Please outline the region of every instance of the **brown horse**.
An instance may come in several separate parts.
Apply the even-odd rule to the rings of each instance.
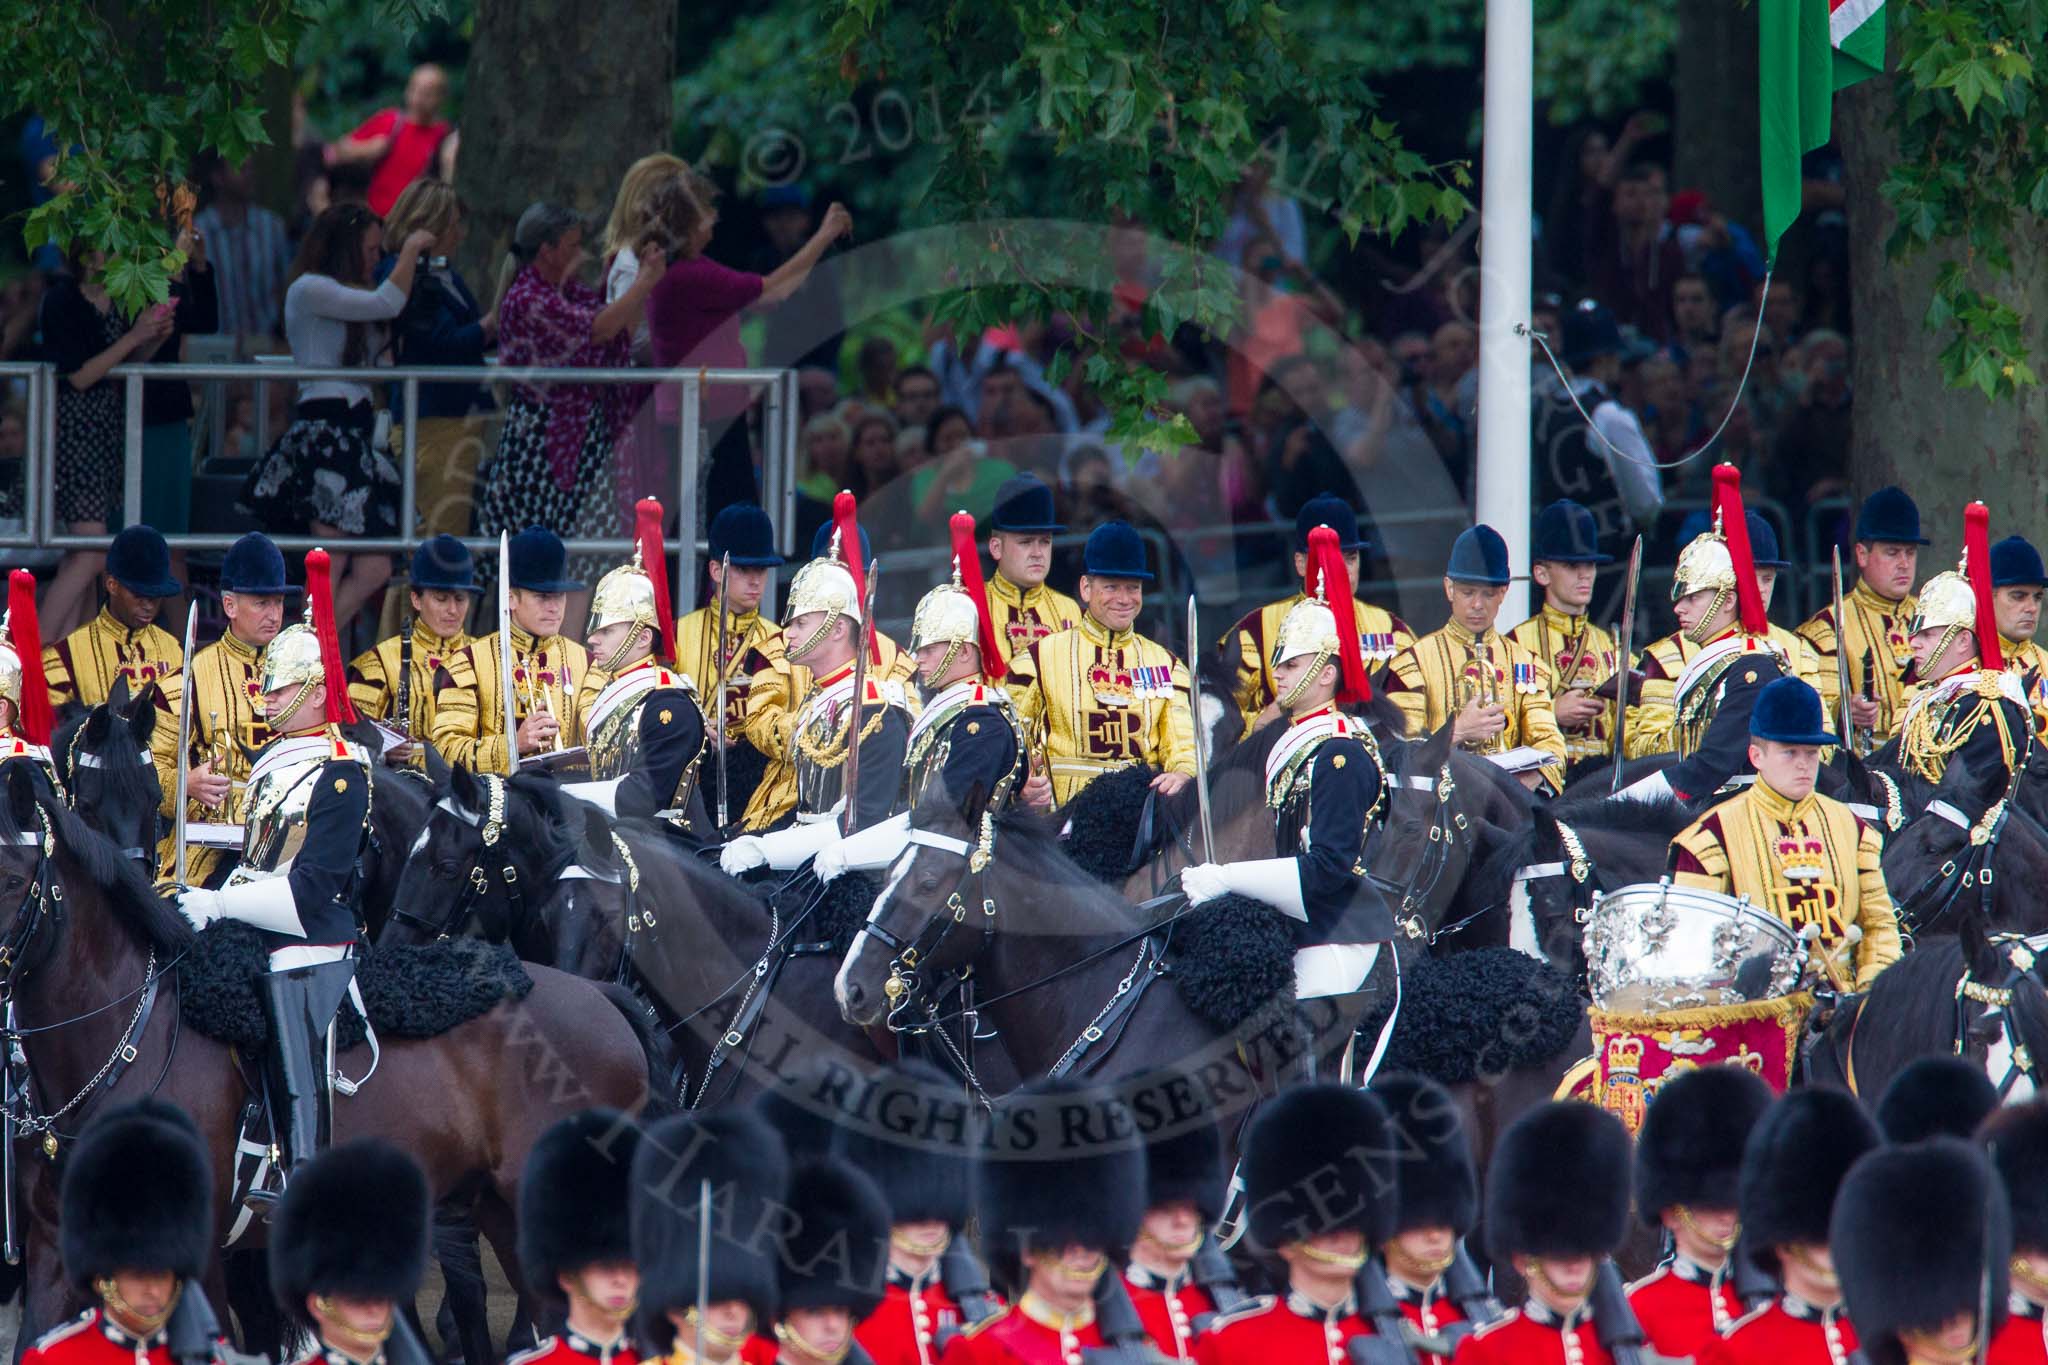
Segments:
[[[13,1002],[9,1025],[27,1058],[28,1097],[15,1112],[29,1277],[20,1339],[25,1340],[83,1305],[63,1274],[57,1249],[56,1192],[64,1152],[95,1113],[123,1101],[154,1093],[191,1113],[210,1149],[226,1235],[236,1213],[229,1201],[240,1112],[251,1091],[242,1060],[224,1045],[182,1027],[176,962],[194,936],[170,903],[157,897],[134,863],[62,802],[39,766],[14,759],[0,766],[0,978]],[[335,1137],[377,1136],[398,1144],[420,1161],[438,1198],[473,1196],[479,1224],[497,1247],[510,1249],[517,1183],[534,1139],[555,1119],[594,1104],[637,1110],[649,1096],[649,1053],[619,1003],[593,984],[536,966],[532,991],[430,1041],[385,1039],[376,1072],[356,1094],[335,1097]],[[360,1078],[371,1067],[367,1046],[340,1056],[341,1073]],[[217,1265],[206,1288],[224,1303]],[[506,1263],[513,1284],[521,1283],[516,1264]],[[263,1235],[258,1222],[243,1245]]]

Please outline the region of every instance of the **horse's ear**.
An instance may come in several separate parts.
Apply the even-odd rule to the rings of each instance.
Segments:
[[[437,799],[446,796],[449,791],[451,767],[432,743],[423,741],[423,753],[426,777]]]
[[[118,676],[113,682],[106,704],[116,711],[124,710],[131,697],[126,676]]]
[[[158,716],[156,703],[157,691],[154,681],[144,686],[126,711],[125,717],[131,737],[139,744],[149,746],[158,721]]]
[[[482,811],[488,803],[476,778],[466,767],[457,766],[452,769],[450,775],[450,792],[461,806],[472,811]]]
[[[1452,742],[1454,723],[1447,719],[1443,725],[1423,739],[1417,752],[1417,762],[1419,766],[1438,767],[1449,760],[1453,747]]]
[[[80,734],[88,747],[95,749],[103,742],[111,724],[111,710],[104,706],[89,709]]]
[[[31,762],[17,760],[5,764],[6,782],[6,795],[15,828],[26,831],[38,828],[38,805],[39,795]]]
[[[614,860],[615,854],[610,836],[611,822],[597,806],[581,801],[573,803],[583,807],[579,858],[586,865],[609,867]]]

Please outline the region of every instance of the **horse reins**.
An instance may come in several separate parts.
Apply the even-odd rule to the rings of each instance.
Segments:
[[[437,923],[396,905],[390,908],[387,916],[439,941],[451,938],[475,916],[478,904],[490,891],[492,882],[485,863],[496,860],[492,853],[504,839],[507,794],[506,779],[498,775],[480,774],[478,779],[485,786],[486,810],[473,818],[468,812],[457,812],[459,818],[480,831],[481,847],[469,870],[467,881],[449,916]],[[509,904],[508,926],[525,919],[524,895],[508,842],[497,878]]]

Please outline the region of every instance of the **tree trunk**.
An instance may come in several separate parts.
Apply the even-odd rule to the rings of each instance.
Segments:
[[[606,0],[600,7],[569,0],[477,0],[455,180],[468,208],[468,237],[459,265],[486,306],[493,304],[497,271],[520,213],[534,201],[560,202],[602,223],[625,169],[642,155],[670,149],[676,10],[673,0]]]
[[[1759,139],[1757,14],[1754,4],[1734,4],[1724,0],[1680,0],[1674,83],[1676,163],[1671,187],[1704,189],[1715,206],[1732,220],[1753,224],[1761,219],[1760,186],[1755,168]]]
[[[1856,335],[1850,366],[1854,391],[1851,469],[1855,497],[1887,484],[1897,484],[1917,499],[1933,546],[1932,558],[1923,554],[1922,577],[1956,560],[1961,536],[1961,508],[1979,497],[1992,506],[1992,539],[2018,533],[2041,545],[2048,530],[2048,471],[2040,457],[2048,448],[2048,391],[2036,386],[2014,399],[1988,400],[1977,390],[1951,388],[1944,382],[1938,358],[1950,335],[1923,326],[1937,269],[1947,255],[1924,253],[1901,263],[1884,250],[1897,220],[1878,189],[1896,157],[1896,142],[1886,125],[1895,97],[1891,76],[1865,81],[1836,96],[1834,115],[1835,140],[1843,152],[1850,250],[1849,275]],[[2019,231],[2009,237],[2014,265],[2002,292],[2026,317],[2048,317],[2048,238]],[[2037,323],[2028,336],[2038,363],[2042,332]]]

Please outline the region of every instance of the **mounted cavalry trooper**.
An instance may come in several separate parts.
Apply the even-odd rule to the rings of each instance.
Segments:
[[[294,1324],[316,1336],[316,1349],[297,1365],[384,1365],[385,1360],[419,1360],[425,1351],[405,1320],[425,1269],[430,1212],[428,1183],[413,1158],[381,1140],[365,1139],[346,1143],[316,1157],[292,1182],[279,1203],[269,1234],[270,1281],[275,1298]],[[406,1350],[387,1348],[394,1334],[402,1334]]]
[[[35,599],[36,582],[29,570],[17,569],[10,572],[6,617],[0,620],[0,758],[30,757],[54,776],[53,759],[48,747],[53,727],[51,696],[44,671],[46,652],[41,648]]]
[[[987,596],[996,621],[995,652],[1005,666],[1050,635],[1079,625],[1083,612],[1079,603],[1045,584],[1052,565],[1052,539],[1067,529],[1057,521],[1052,491],[1037,475],[1026,472],[1013,476],[997,488],[988,523],[988,550],[995,569],[987,584]]]
[[[59,1234],[64,1277],[74,1289],[97,1300],[99,1305],[40,1338],[23,1356],[24,1365],[171,1365],[166,1328],[179,1302],[196,1288],[212,1257],[215,1223],[212,1180],[206,1150],[190,1118],[176,1106],[153,1098],[108,1110],[88,1125],[64,1166],[59,1197]]]
[[[1374,1340],[1375,1327],[1361,1307],[1356,1281],[1368,1264],[1372,1241],[1389,1225],[1402,1151],[1391,1138],[1384,1109],[1372,1094],[1347,1085],[1313,1083],[1287,1087],[1261,1105],[1246,1136],[1240,1175],[1244,1183],[1251,1239],[1286,1270],[1284,1294],[1260,1297],[1243,1309],[1216,1317],[1195,1347],[1197,1365],[1266,1365],[1270,1362],[1312,1362],[1317,1365],[1406,1361],[1400,1341]]]
[[[1670,738],[1681,760],[1626,787],[1621,794],[1642,801],[1668,796],[1684,801],[1702,801],[1754,779],[1748,764],[1749,715],[1765,685],[1794,671],[1782,646],[1770,637],[1735,466],[1724,464],[1714,469],[1715,501],[1714,526],[1680,552],[1671,594],[1685,639],[1698,647],[1675,677],[1667,676],[1668,658],[1654,646],[1644,654],[1644,710],[1652,707],[1652,682],[1668,684]]]
[[[1749,717],[1748,761],[1758,775],[1751,786],[1703,814],[1671,841],[1672,870],[1675,883],[1744,898],[1771,912],[1796,931],[1812,926],[1820,931],[1817,946],[1833,960],[1853,950],[1853,968],[1847,975],[1860,992],[1902,953],[1896,913],[1883,876],[1881,837],[1845,804],[1814,791],[1822,748],[1840,744],[1828,728],[1818,693],[1803,680],[1779,677],[1761,690]],[[1860,942],[1848,939],[1851,924],[1860,930]]]
[[[1651,1348],[1667,1359],[1691,1358],[1744,1312],[1728,1271],[1739,1231],[1738,1184],[1744,1143],[1774,1097],[1764,1081],[1740,1065],[1709,1065],[1684,1073],[1660,1087],[1644,1118],[1634,1153],[1635,1204],[1638,1216],[1667,1237],[1672,1251],[1653,1273],[1628,1287],[1629,1300]]]
[[[585,647],[560,634],[569,594],[585,586],[568,576],[568,556],[562,541],[553,531],[535,525],[509,537],[509,622],[504,623],[512,654],[513,721],[517,734],[507,740],[501,636],[494,628],[452,655],[444,675],[436,678],[437,701],[430,735],[437,750],[450,762],[476,773],[507,773],[513,770],[513,748],[520,759],[581,744],[575,705],[577,690],[588,667]]]
[[[1623,1122],[1602,1108],[1577,1101],[1553,1101],[1524,1114],[1499,1138],[1486,1179],[1485,1226],[1495,1265],[1510,1264],[1529,1287],[1524,1305],[1467,1337],[1456,1356],[1457,1365],[1608,1365],[1615,1359],[1606,1342],[1638,1330],[1624,1300],[1599,1293],[1602,1276],[1613,1274],[1608,1259],[1626,1235],[1630,1202],[1627,1176],[1631,1142]]]
[[[116,681],[126,682],[130,697],[152,682],[174,695],[183,660],[182,642],[155,622],[164,598],[182,593],[182,586],[173,575],[169,550],[161,532],[140,523],[120,529],[108,546],[103,584],[106,600],[97,616],[44,650],[44,668],[54,706],[76,701],[90,707],[107,702]]]
[[[335,630],[327,553],[316,548],[306,556],[311,619],[280,631],[264,654],[261,693],[267,723],[273,734],[250,770],[242,861],[221,890],[184,889],[177,892],[178,909],[197,931],[220,919],[238,920],[258,929],[269,955],[270,971],[259,980],[272,1044],[264,1079],[274,1129],[281,1137],[280,1169],[290,1172],[326,1145],[331,1128],[332,1023],[345,994],[361,999],[353,984],[358,867],[368,838],[372,760],[361,747],[344,740],[337,726],[357,720],[347,694]]]
[[[1511,577],[1506,544],[1495,528],[1482,524],[1466,529],[1454,542],[1444,574],[1443,589],[1451,607],[1450,620],[1393,658],[1386,681],[1389,697],[1401,710],[1412,734],[1451,726],[1456,744],[1483,753],[1502,753],[1523,746],[1550,754],[1552,762],[1519,775],[1525,786],[1561,789],[1568,747],[1554,716],[1550,667],[1528,650],[1501,635],[1494,625]]]
[[[221,600],[228,627],[217,642],[197,651],[189,662],[191,682],[191,751],[180,760],[177,724],[158,724],[152,743],[162,791],[162,813],[175,819],[241,823],[251,757],[272,737],[263,706],[263,652],[284,625],[285,600],[302,592],[287,582],[283,555],[265,535],[254,531],[238,539],[225,556],[220,574]],[[195,886],[214,881],[228,860],[220,849],[190,846],[185,869],[173,868],[174,831],[162,841],[160,865],[168,878]],[[188,811],[173,812],[179,762],[188,764]]]
[[[1274,746],[1266,764],[1267,804],[1276,812],[1275,857],[1263,860],[1200,864],[1183,871],[1180,885],[1192,904],[1200,904],[1234,892],[1263,902],[1296,922],[1294,966],[1297,1000],[1349,996],[1364,989],[1383,946],[1394,937],[1394,920],[1385,899],[1366,878],[1364,848],[1368,834],[1385,812],[1391,785],[1370,728],[1339,710],[1371,697],[1355,630],[1340,628],[1325,595],[1347,583],[1336,531],[1318,526],[1310,538],[1315,594],[1291,608],[1274,641],[1272,668],[1288,730]],[[1391,1013],[1379,1044],[1360,1078],[1368,1079],[1394,1022]]]
[[[2009,773],[2023,761],[2030,744],[2032,723],[2019,677],[2005,669],[1999,649],[1988,563],[1988,509],[1980,502],[1966,508],[1965,550],[1959,569],[1938,574],[1922,587],[1909,639],[1921,682],[1908,703],[1896,739],[1898,764],[1937,784],[1954,758],[1962,757],[1979,776],[1997,769]]]
[[[590,752],[592,782],[568,785],[564,790],[617,816],[662,816],[705,829],[701,806],[695,805],[700,762],[704,756],[706,725],[692,678],[665,665],[674,658],[661,503],[651,498],[638,502],[636,547],[632,562],[613,569],[601,577],[593,594],[586,638],[590,665],[577,701],[578,724]]]
[[[413,556],[409,584],[412,617],[398,634],[377,643],[350,663],[348,673],[350,698],[361,716],[384,721],[414,741],[425,740],[432,732],[438,692],[435,679],[473,640],[465,626],[479,588],[470,549],[452,535],[439,534],[417,546]]]
[[[1362,554],[1367,548],[1353,508],[1341,498],[1324,493],[1305,502],[1296,516],[1293,563],[1304,590],[1290,597],[1267,604],[1239,620],[1221,644],[1225,654],[1235,658],[1237,666],[1236,699],[1245,719],[1245,734],[1279,715],[1271,663],[1272,645],[1288,612],[1310,595],[1309,535],[1314,528],[1325,524],[1337,532],[1350,586],[1344,594],[1352,599],[1363,657],[1371,674],[1383,670],[1396,655],[1414,643],[1414,633],[1404,621],[1384,609],[1356,598]]]
[[[2037,642],[2044,592],[2048,590],[2048,571],[2037,548],[2020,536],[2008,536],[1990,547],[1989,556],[2001,654],[2008,669],[2020,676],[2037,731],[2048,733],[2048,655]]]
[[[817,609],[798,602],[796,583],[825,581],[810,571],[827,560],[836,565],[841,578],[851,571],[865,589],[866,566],[873,562],[869,537],[858,523],[856,498],[842,489],[835,499],[833,520],[821,526],[814,538],[811,560],[793,577],[782,632],[748,653],[741,664],[747,675],[743,736],[766,760],[766,766],[740,820],[745,830],[756,833],[781,826],[798,806],[800,795],[795,760],[797,731],[806,703],[818,693],[819,675],[826,667],[816,649],[831,642],[829,629],[821,638],[804,637],[796,630],[797,616]],[[907,684],[915,671],[911,655],[877,627],[868,632],[870,651],[868,681]],[[862,599],[852,602],[852,621],[859,622],[865,611]],[[845,619],[843,610],[832,622]]]
[[[1743,1243],[1737,1251],[1778,1282],[1779,1297],[1725,1327],[1700,1352],[1701,1365],[1848,1365],[1857,1348],[1857,1331],[1846,1314],[1831,1248],[1830,1220],[1842,1182],[1857,1159],[1882,1144],[1877,1129],[1862,1103],[1848,1092],[1822,1087],[1794,1089],[1764,1112],[1745,1144],[1737,1193]]]
[[[518,1249],[521,1268],[533,1293],[554,1315],[566,1313],[565,1329],[510,1359],[506,1365],[635,1365],[640,1358],[629,1328],[638,1298],[639,1276],[632,1252],[629,1224],[632,1162],[643,1136],[631,1117],[616,1111],[593,1108],[563,1118],[543,1133],[528,1156],[518,1195]]]
[[[1846,621],[1837,623],[1832,602],[1799,627],[1797,632],[1817,649],[1826,675],[1838,680],[1837,655],[1844,659],[1852,692],[1850,707],[1860,753],[1885,743],[1895,731],[1905,698],[1904,676],[1911,659],[1907,628],[1916,608],[1914,589],[1919,548],[1926,545],[1917,504],[1899,488],[1889,486],[1875,491],[1859,508],[1854,534],[1855,584],[1842,603]]]
[[[860,539],[852,496],[843,494],[835,508],[836,528],[827,554],[802,566],[792,580],[787,603],[786,657],[801,670],[805,691],[796,707],[786,758],[795,779],[797,799],[792,826],[730,840],[720,855],[720,867],[734,877],[763,865],[782,872],[797,869],[838,838],[887,820],[897,810],[912,712],[904,684],[880,674],[880,647],[866,629],[865,569],[857,560]],[[858,791],[846,789],[847,759],[859,744]],[[859,698],[855,697],[856,657],[864,649],[869,651]]]
[[[1146,584],[1152,581],[1142,536],[1126,522],[1114,519],[1097,527],[1086,540],[1080,588],[1086,609],[1076,627],[1045,637],[1011,661],[1018,708],[1042,753],[1053,803],[1063,805],[1098,776],[1135,764],[1148,764],[1161,770],[1151,786],[1163,795],[1177,794],[1194,779],[1196,742],[1187,666],[1166,648],[1134,631]]]
[[[887,867],[910,841],[913,816],[928,798],[940,801],[959,818],[976,850],[985,854],[993,838],[995,818],[1023,788],[1026,750],[1021,721],[1002,682],[1004,669],[980,570],[972,515],[959,511],[950,520],[954,556],[951,580],[924,594],[914,613],[910,646],[925,699],[907,740],[899,813],[827,847],[819,854],[814,870],[828,882],[843,872]]]

